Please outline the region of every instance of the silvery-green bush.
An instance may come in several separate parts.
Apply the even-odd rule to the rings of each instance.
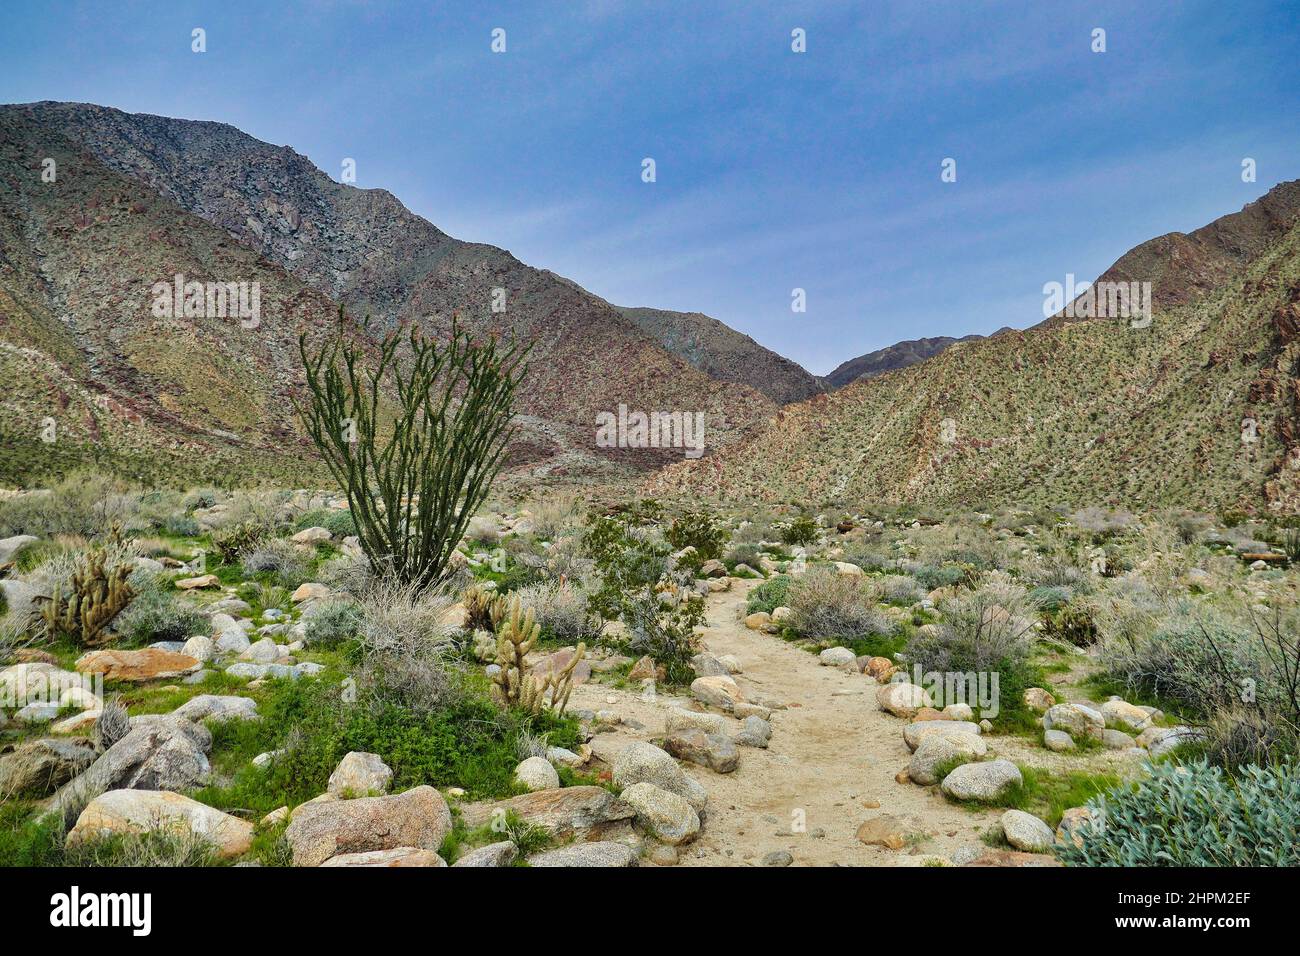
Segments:
[[[1182,766],[1163,764],[1155,766],[1150,777],[1129,788],[1118,788],[1087,804],[1100,825],[1085,825],[1080,834],[1083,845],[1067,844],[1058,848],[1058,857],[1069,866],[1294,866],[1300,864],[1300,777],[1293,762],[1264,768],[1252,765],[1240,769],[1235,778],[1201,760]]]

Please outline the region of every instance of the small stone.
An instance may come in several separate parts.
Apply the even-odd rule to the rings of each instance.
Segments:
[[[900,820],[888,814],[883,814],[862,823],[856,833],[856,838],[864,844],[880,846],[896,850],[903,848],[908,843],[909,833]]]
[[[786,867],[792,865],[793,861],[793,856],[789,851],[783,850],[778,850],[767,853],[762,860],[762,865],[766,867]]]

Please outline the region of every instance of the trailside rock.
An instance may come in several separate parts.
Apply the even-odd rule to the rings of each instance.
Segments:
[[[955,799],[987,801],[997,799],[1014,786],[1023,785],[1023,778],[1018,768],[1010,761],[1000,759],[992,761],[965,764],[956,768],[945,777],[941,785],[944,794]]]
[[[1090,736],[1100,740],[1105,724],[1104,718],[1098,711],[1079,703],[1061,703],[1050,707],[1045,713],[1043,719],[1044,730],[1061,730],[1076,738]]]
[[[923,740],[931,736],[949,736],[953,734],[963,735],[980,736],[982,732],[979,725],[971,722],[944,720],[940,719],[915,722],[906,726],[903,731],[904,740],[910,750],[915,751]]]
[[[922,687],[908,683],[897,682],[884,685],[877,691],[877,703],[881,709],[901,718],[912,718],[919,708],[932,706],[932,699]]]
[[[902,849],[909,841],[909,831],[900,820],[888,814],[883,814],[863,822],[856,832],[856,838],[861,842],[868,845],[875,845],[895,850]]]
[[[730,733],[734,724],[727,716],[709,712],[693,711],[671,706],[665,713],[665,734],[671,734],[678,731],[696,729],[709,733],[720,734]]]
[[[560,782],[558,772],[550,762],[541,756],[530,757],[518,764],[514,772],[514,780],[531,791],[539,791],[560,788]]]
[[[108,649],[91,651],[77,660],[74,666],[79,673],[102,674],[105,680],[140,682],[178,677],[200,669],[201,662],[187,655],[156,648],[145,648],[138,650],[122,650]]]
[[[96,797],[82,811],[67,838],[69,844],[120,834],[160,831],[197,837],[213,845],[219,856],[227,858],[240,855],[250,848],[254,828],[252,824],[179,794],[167,791],[113,790]]]
[[[427,849],[410,847],[400,847],[391,849],[342,854],[333,857],[321,864],[322,867],[447,867],[446,863],[436,852]]]
[[[1106,728],[1110,728],[1133,733],[1139,733],[1151,726],[1152,722],[1151,716],[1148,712],[1137,706],[1122,700],[1110,700],[1101,705],[1100,710]]]
[[[654,836],[662,842],[676,846],[694,839],[698,835],[700,824],[698,814],[685,799],[649,783],[643,782],[632,785],[622,792],[620,799],[635,811],[637,820]]]
[[[327,793],[340,797],[361,797],[386,794],[393,778],[393,772],[376,753],[352,751],[345,755],[332,773],[327,784]]]
[[[1049,750],[1056,752],[1064,752],[1076,749],[1076,744],[1071,735],[1061,730],[1049,729],[1044,731],[1044,746]]]
[[[596,786],[575,786],[523,794],[501,801],[460,805],[460,811],[465,825],[471,829],[485,825],[501,814],[512,812],[524,822],[544,829],[561,839],[596,840],[621,826],[625,828],[634,815],[634,811],[605,788]]]
[[[637,865],[637,854],[635,850],[622,843],[610,841],[578,844],[537,854],[528,858],[529,865],[533,867],[631,867]]]
[[[1043,688],[1032,687],[1026,689],[1023,694],[1023,701],[1029,709],[1037,713],[1043,713],[1057,703],[1055,697]]]
[[[1020,810],[1011,809],[1006,811],[999,820],[1004,836],[1009,844],[1019,850],[1030,852],[1044,852],[1050,849],[1054,842],[1054,834],[1051,828],[1038,817]]]
[[[756,715],[752,715],[745,718],[741,732],[733,737],[733,742],[738,746],[745,746],[763,749],[767,749],[772,733],[772,727],[768,721]]]
[[[745,702],[745,697],[736,683],[730,676],[722,675],[698,678],[693,681],[690,688],[692,695],[706,705],[713,706],[726,711],[731,711],[737,703]]]
[[[646,742],[636,741],[630,743],[618,754],[613,766],[613,781],[621,791],[637,783],[647,782],[684,798],[698,813],[703,810],[707,802],[707,793],[703,787],[684,772],[667,752]]]
[[[723,735],[707,733],[698,729],[688,729],[669,734],[664,740],[664,749],[674,757],[708,768],[718,773],[730,773],[739,766],[739,754],[732,740]]]
[[[421,786],[397,795],[340,800],[312,801],[299,806],[285,832],[296,866],[316,866],[339,854],[410,847],[436,851],[452,824],[450,811],[443,797],[433,787]]]
[[[819,653],[819,660],[822,665],[837,667],[856,664],[856,655],[850,648],[839,646],[825,649]]]
[[[987,753],[987,745],[980,736],[957,732],[947,734],[933,735],[923,739],[913,754],[908,767],[909,778],[915,783],[927,786],[940,782],[939,770],[946,765],[976,760]]]

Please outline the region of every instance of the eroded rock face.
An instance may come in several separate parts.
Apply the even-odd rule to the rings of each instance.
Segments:
[[[116,790],[99,795],[85,807],[67,838],[70,844],[115,834],[140,833],[158,830],[197,837],[213,845],[221,857],[239,856],[250,848],[254,828],[252,824],[179,794],[166,791]]]
[[[433,787],[421,786],[397,795],[343,800],[310,801],[297,807],[284,834],[292,850],[294,866],[317,866],[337,855],[403,848],[412,848],[436,851],[452,824],[450,811],[443,797]]]

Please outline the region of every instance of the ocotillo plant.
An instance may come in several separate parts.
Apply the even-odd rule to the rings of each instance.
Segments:
[[[513,433],[511,419],[514,395],[527,367],[522,363],[527,349],[514,341],[504,345],[492,337],[475,342],[453,322],[449,341],[426,337],[413,327],[408,337],[394,331],[381,339],[374,362],[366,363],[366,350],[360,338],[349,331],[341,308],[337,333],[313,352],[303,334],[298,341],[308,386],[307,401],[298,403],[298,412],[332,475],[346,492],[361,546],[374,567],[422,591],[449,575],[449,558],[501,468],[503,452]]]

